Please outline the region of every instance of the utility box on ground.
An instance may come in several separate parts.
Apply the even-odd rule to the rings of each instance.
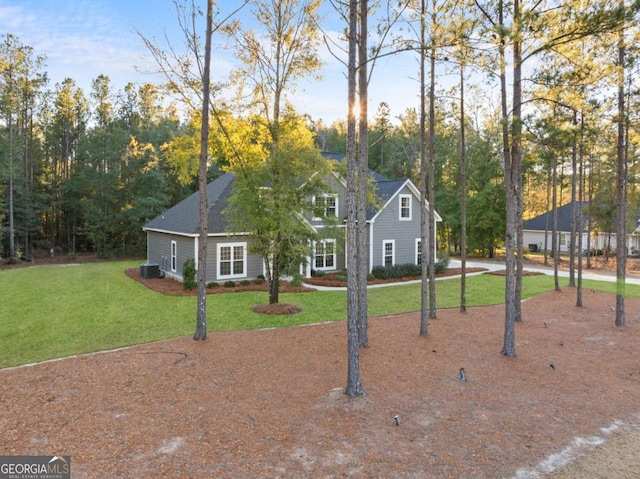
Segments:
[[[149,263],[140,265],[140,277],[147,279],[160,278],[160,271],[159,264],[155,263]]]

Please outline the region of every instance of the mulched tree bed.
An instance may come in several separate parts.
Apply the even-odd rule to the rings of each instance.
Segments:
[[[0,455],[71,455],[73,478],[102,478],[213,477],[221,479],[304,478],[541,478],[609,438],[616,439],[624,431],[639,427],[640,353],[638,346],[640,298],[626,298],[628,328],[615,328],[615,295],[583,290],[584,308],[575,307],[575,288],[535,296],[522,303],[523,322],[516,324],[516,358],[506,358],[500,354],[504,330],[504,306],[473,307],[462,313],[456,308],[441,310],[429,321],[429,337],[419,337],[420,312],[369,318],[369,347],[360,350],[360,365],[365,397],[350,399],[344,393],[347,371],[347,329],[344,321],[268,330],[213,332],[205,342],[186,337],[24,367],[0,370]],[[601,466],[618,473],[599,475],[588,473],[572,477],[637,477],[638,468],[619,469],[612,462]],[[456,379],[461,366],[467,371],[467,382]],[[136,319],[123,311],[123,326]],[[394,418],[398,414],[402,420],[397,427]]]

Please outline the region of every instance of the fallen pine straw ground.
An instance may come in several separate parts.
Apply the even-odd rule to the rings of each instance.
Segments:
[[[362,477],[475,478],[543,477],[584,454],[598,454],[598,438],[612,443],[639,426],[640,358],[638,342],[640,299],[626,298],[627,328],[615,328],[614,295],[584,290],[584,308],[575,307],[575,290],[566,287],[562,292],[548,292],[523,302],[523,322],[516,326],[516,359],[500,355],[504,324],[504,306],[443,310],[429,324],[429,338],[419,337],[419,313],[369,318],[370,347],[361,351],[361,374],[366,397],[351,399],[342,394],[346,379],[346,324],[342,322],[260,331],[215,332],[203,343],[183,338],[1,371],[0,455],[71,455],[73,478],[153,478],[157,477],[284,478]],[[637,477],[639,471],[623,463],[614,477]],[[457,380],[460,367],[465,367],[467,382]]]

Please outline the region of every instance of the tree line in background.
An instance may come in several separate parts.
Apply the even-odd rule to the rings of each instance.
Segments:
[[[120,91],[114,91],[107,76],[102,75],[95,79],[89,92],[85,92],[70,78],[49,90],[42,59],[12,35],[6,35],[2,44],[2,55],[12,67],[5,69],[2,84],[3,127],[0,131],[0,184],[2,257],[31,257],[36,250],[54,250],[56,254],[95,252],[100,255],[133,254],[144,251],[145,239],[142,224],[197,190],[199,116],[196,111],[186,120],[180,118],[175,105],[169,103],[159,86],[130,84]],[[490,142],[479,131],[471,143],[470,188],[475,199],[471,201],[471,248],[485,253],[500,240],[504,230],[504,200],[499,159],[491,150]],[[419,165],[419,127],[415,108],[393,119],[386,104],[382,104],[371,126],[369,167],[391,178],[410,177],[417,182]],[[456,226],[460,219],[456,206],[460,195],[456,190],[456,129],[440,117],[438,137],[438,210],[452,210],[452,214],[445,214],[447,225],[442,237],[457,246]],[[328,125],[306,118],[320,150],[345,153],[346,127],[344,121]],[[210,163],[208,176],[211,181],[234,159],[228,147],[221,146],[223,132],[214,124],[211,151],[217,162]],[[225,122],[238,138],[257,129],[257,122],[233,120],[231,113],[225,113]]]
[[[176,104],[169,103],[162,85],[127,85],[122,91],[114,91],[107,76],[99,75],[86,93],[70,78],[52,87],[48,84],[44,58],[13,35],[6,34],[0,46],[0,89],[2,128],[0,132],[0,234],[3,257],[31,256],[35,249],[54,250],[58,255],[90,251],[101,255],[137,253],[145,249],[141,225],[196,190],[198,115],[181,120]],[[540,53],[545,60],[530,74],[529,107],[522,120],[524,219],[551,210],[551,186],[555,184],[557,206],[570,201],[573,175],[572,158],[581,155],[585,198],[592,201],[593,228],[604,234],[615,229],[616,192],[615,188],[616,162],[615,95],[617,42],[612,34],[607,42],[599,35]],[[501,136],[502,116],[492,97],[476,82],[467,87],[465,164],[467,183],[467,247],[470,252],[488,256],[503,243],[505,228],[505,193]],[[452,251],[458,251],[461,242],[460,133],[459,85],[436,94],[435,121],[435,205],[444,220],[438,239]],[[408,177],[420,184],[420,105],[393,116],[387,103],[382,102],[369,123],[369,168],[391,178]],[[638,79],[635,45],[630,41],[625,62],[625,148],[629,167],[628,208],[631,224],[638,211],[637,165]],[[306,119],[320,150],[346,152],[346,121],[326,125],[322,120]],[[459,67],[445,50],[436,58],[453,72]],[[209,179],[213,179],[228,159],[217,157],[222,161],[210,164]],[[487,62],[487,53],[476,53],[475,63]]]
[[[235,47],[238,64],[230,78],[214,82],[209,102],[209,73],[195,26],[200,10],[192,0],[189,9],[176,0],[176,13],[191,51],[184,56],[162,49],[140,35],[167,78],[165,85],[128,86],[114,93],[107,76],[99,75],[86,93],[70,79],[49,88],[44,59],[9,33],[0,46],[0,225],[3,254],[13,259],[43,248],[69,254],[88,250],[103,255],[143,251],[142,224],[200,187],[202,225],[205,183],[226,169],[239,173],[251,164],[250,173],[238,179],[253,187],[254,166],[266,163],[271,212],[280,199],[278,185],[287,186],[287,166],[308,154],[291,155],[313,135],[320,150],[345,153],[347,177],[347,236],[350,261],[348,295],[349,368],[347,395],[362,395],[357,364],[358,347],[366,345],[366,285],[362,284],[366,240],[362,218],[366,207],[366,166],[391,178],[410,176],[432,208],[421,207],[421,221],[436,208],[444,220],[438,234],[439,248],[462,253],[463,266],[467,251],[490,257],[501,244],[506,248],[504,355],[515,356],[515,321],[521,321],[522,221],[568,202],[589,204],[589,229],[603,234],[615,230],[620,239],[635,228],[638,209],[637,160],[639,111],[637,0],[627,6],[624,0],[576,2],[466,1],[412,0],[371,4],[364,0],[333,0],[325,2],[342,23],[341,39],[322,31],[319,0],[246,0],[262,29],[259,33],[207,4],[207,46],[214,31]],[[316,49],[320,40],[344,62],[348,100],[346,121],[328,124],[300,115],[285,99],[298,78],[314,75],[320,67]],[[377,80],[372,69],[381,57],[411,54],[419,63],[418,105],[394,116],[383,101],[371,121],[367,110],[369,83]],[[616,326],[624,326],[625,241],[617,241]],[[434,257],[423,263],[423,336],[428,302],[430,319],[435,317]],[[270,300],[276,302],[281,249],[262,254],[271,263]],[[570,248],[573,266],[576,232],[583,229],[578,209],[572,212]],[[282,245],[282,230],[275,225],[265,246]],[[288,121],[296,141],[285,141]],[[445,87],[440,79],[447,74],[456,79]],[[238,91],[231,103],[221,92]],[[180,105],[169,102],[170,95],[180,99]],[[425,247],[432,240],[422,231]],[[461,292],[461,312],[464,308],[464,285]]]

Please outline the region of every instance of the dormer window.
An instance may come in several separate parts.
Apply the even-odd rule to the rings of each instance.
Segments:
[[[314,198],[314,202],[316,207],[316,213],[322,211],[323,215],[320,217],[316,217],[316,219],[321,219],[324,217],[338,217],[337,198],[335,195],[324,195],[322,196],[318,196]]]
[[[400,209],[400,215],[399,220],[412,220],[412,206],[411,195],[399,195]]]

